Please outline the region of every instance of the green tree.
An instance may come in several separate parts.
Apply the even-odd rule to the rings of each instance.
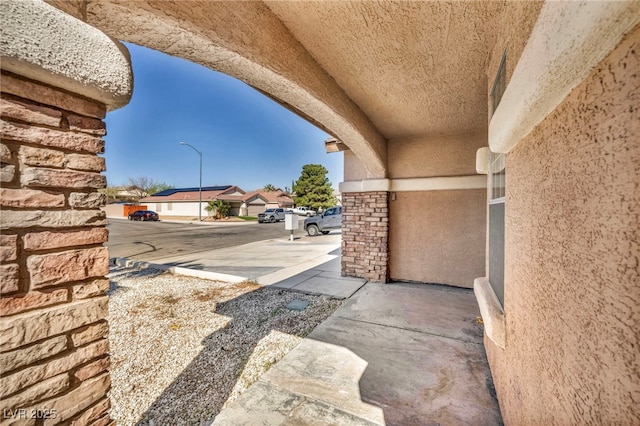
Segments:
[[[224,217],[227,217],[230,209],[230,204],[225,201],[221,200],[211,200],[213,201],[208,201],[208,205],[204,208],[208,212],[212,212],[215,219],[220,219]]]
[[[297,206],[307,206],[316,210],[320,208],[325,209],[334,206],[336,202],[331,184],[326,175],[329,171],[320,164],[308,164],[303,166],[301,176],[293,185],[293,190],[297,196],[293,197]]]
[[[270,184],[266,184],[263,188],[264,191],[280,191],[281,189],[276,187],[273,185],[269,183]]]

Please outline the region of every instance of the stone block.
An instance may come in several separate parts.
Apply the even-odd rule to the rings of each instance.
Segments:
[[[108,340],[104,339],[89,345],[79,348],[72,352],[64,356],[54,358],[46,362],[27,367],[11,374],[7,374],[0,377],[0,397],[4,398],[30,386],[54,376],[64,373],[95,358],[100,357],[108,353]]]
[[[110,387],[110,376],[106,373],[81,383],[79,387],[64,395],[47,401],[41,402],[37,408],[46,408],[56,410],[57,416],[55,419],[44,419],[43,426],[55,425],[66,421],[72,418],[105,397]]]
[[[61,207],[65,207],[65,198],[63,194],[56,194],[38,190],[28,189],[16,189],[0,188],[0,204],[4,207],[26,208]],[[3,221],[5,216],[3,215]]]
[[[83,133],[80,133],[43,128],[20,124],[0,121],[0,133],[3,140],[10,140],[18,142],[37,144],[44,146],[59,148],[75,151],[97,154],[104,152],[104,142],[101,138]]]
[[[12,235],[2,234],[0,237],[0,262],[4,263],[16,260],[17,256],[17,235]]]
[[[3,143],[1,144],[0,145],[0,161],[3,163],[12,163],[13,159],[11,151],[9,147]]]
[[[3,73],[0,77],[0,87],[2,87],[2,92],[11,94],[22,98],[32,100],[47,105],[89,116],[102,119],[106,114],[106,108],[103,104],[64,92],[10,75]]]
[[[55,211],[26,211],[2,211],[2,221],[0,221],[0,230],[37,227],[56,228],[66,228],[77,227],[106,225],[106,217],[105,213],[99,210],[77,210]]]
[[[4,294],[14,292],[20,290],[19,275],[19,268],[18,264],[4,264],[0,266],[0,294]]]
[[[74,246],[100,244],[106,242],[108,238],[108,232],[106,228],[102,227],[96,227],[80,230],[58,231],[46,231],[29,233],[23,236],[23,249],[33,251],[53,249]]]
[[[59,127],[62,119],[62,113],[58,110],[12,99],[2,98],[0,101],[0,116],[3,118],[9,118],[25,122],[32,124]]]
[[[91,407],[87,409],[79,416],[75,418],[71,421],[70,426],[83,426],[91,424],[102,417],[107,414],[110,407],[110,402],[108,398],[105,398]]]
[[[16,175],[16,168],[14,165],[2,163],[1,165],[0,163],[0,183],[9,183],[13,181]]]
[[[78,131],[95,135],[102,136],[106,135],[106,125],[102,120],[90,117],[82,116],[74,114],[70,114],[66,117],[68,122],[70,130]]]
[[[70,385],[70,381],[69,374],[65,372],[35,384],[16,395],[2,400],[2,402],[5,407],[17,408],[27,406],[42,400],[53,397],[67,390]]]
[[[39,255],[32,255],[27,260],[27,268],[30,278],[30,284],[32,289],[40,288],[69,282],[85,280],[89,278],[103,276],[107,274],[109,270],[109,257],[107,247],[94,247],[96,248],[71,250],[62,252]]]
[[[29,166],[48,167],[55,167],[62,168],[65,164],[65,154],[61,151],[51,149],[28,146],[21,146],[19,153],[20,158],[23,163]]]
[[[109,289],[110,285],[109,280],[105,278],[100,278],[102,279],[97,279],[90,282],[82,283],[73,286],[72,291],[73,299],[75,300],[84,299],[92,297],[104,295]]]
[[[94,155],[73,154],[69,154],[66,158],[66,167],[70,169],[85,171],[101,172],[106,170],[105,158]]]
[[[84,381],[90,378],[107,371],[110,365],[110,357],[105,357],[89,363],[79,368],[73,373],[73,377],[80,381]]]
[[[96,173],[78,171],[54,169],[42,168],[28,168],[22,171],[20,179],[23,186],[32,187],[75,188],[73,189],[84,188],[92,188],[97,189],[106,187],[106,176]]]
[[[79,192],[74,192],[69,195],[68,202],[71,208],[98,208],[104,206],[106,203],[106,196],[98,192],[83,193]]]
[[[24,348],[20,348],[12,351],[6,352],[0,354],[0,364],[4,375],[18,368],[29,365],[56,355],[66,350],[68,345],[68,337],[63,335],[51,338],[44,341]]]
[[[21,296],[13,296],[0,298],[0,317],[14,315],[29,310],[66,302],[68,298],[68,289],[55,289],[57,290],[46,292],[32,291]]]
[[[102,321],[102,322],[95,324],[90,325],[72,333],[71,337],[74,347],[82,346],[88,343],[105,338],[107,336],[109,328],[108,327],[108,323],[106,321]]]
[[[108,297],[101,297],[72,302],[35,311],[31,311],[8,317],[0,317],[0,352],[5,352],[37,341],[104,320],[108,313]]]

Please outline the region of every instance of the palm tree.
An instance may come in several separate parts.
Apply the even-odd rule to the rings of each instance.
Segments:
[[[214,218],[216,219],[220,219],[227,216],[231,206],[226,202],[222,200],[211,200],[213,201],[208,201],[208,205],[204,208],[208,212],[213,212]]]

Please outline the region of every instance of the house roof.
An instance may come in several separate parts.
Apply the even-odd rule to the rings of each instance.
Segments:
[[[237,186],[228,185],[224,186],[202,187],[202,201],[208,201],[216,199],[231,202],[246,202],[256,198],[260,198],[266,203],[277,203],[281,206],[294,205],[293,200],[282,191],[254,191],[247,193]],[[199,200],[199,188],[175,188],[166,190],[141,199],[140,202],[190,202]]]
[[[176,193],[195,192],[199,192],[200,188],[198,186],[194,188],[173,188],[161,191],[150,195],[153,196],[168,196],[172,195]],[[213,191],[223,191],[228,189],[232,187],[230,184],[225,186],[218,186],[202,187],[203,192],[208,191],[206,192]]]
[[[175,188],[166,190],[141,199],[140,202],[178,202],[182,201],[186,202],[191,201],[198,201],[200,196],[200,192],[198,187],[194,188]],[[211,200],[218,199],[219,196],[226,193],[231,194],[236,192],[245,193],[242,189],[236,186],[228,185],[216,186],[202,187],[202,200],[206,201]]]
[[[293,199],[280,190],[276,191],[270,191],[258,190],[248,194],[245,194],[253,196],[255,194],[259,195],[268,203],[277,203],[281,206],[288,205],[293,205],[294,203]],[[250,199],[245,197],[245,200]]]

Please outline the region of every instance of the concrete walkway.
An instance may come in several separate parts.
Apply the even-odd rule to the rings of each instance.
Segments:
[[[342,277],[340,271],[340,249],[341,233],[333,232],[326,236],[296,238],[293,242],[284,238],[267,240],[226,248],[156,259],[151,263],[133,262],[125,258],[113,258],[112,263],[122,266],[141,263],[158,268],[167,269],[173,273],[208,279],[238,282],[249,279],[254,280],[263,285],[311,294],[322,294],[341,299],[349,297],[365,284],[365,279]]]
[[[368,283],[346,303],[265,374],[237,400],[219,414],[213,421],[213,425],[295,425],[304,424],[327,425],[501,425],[499,409],[493,394],[490,375],[482,342],[482,327],[476,320],[479,314],[473,292],[469,290],[430,285]]]

